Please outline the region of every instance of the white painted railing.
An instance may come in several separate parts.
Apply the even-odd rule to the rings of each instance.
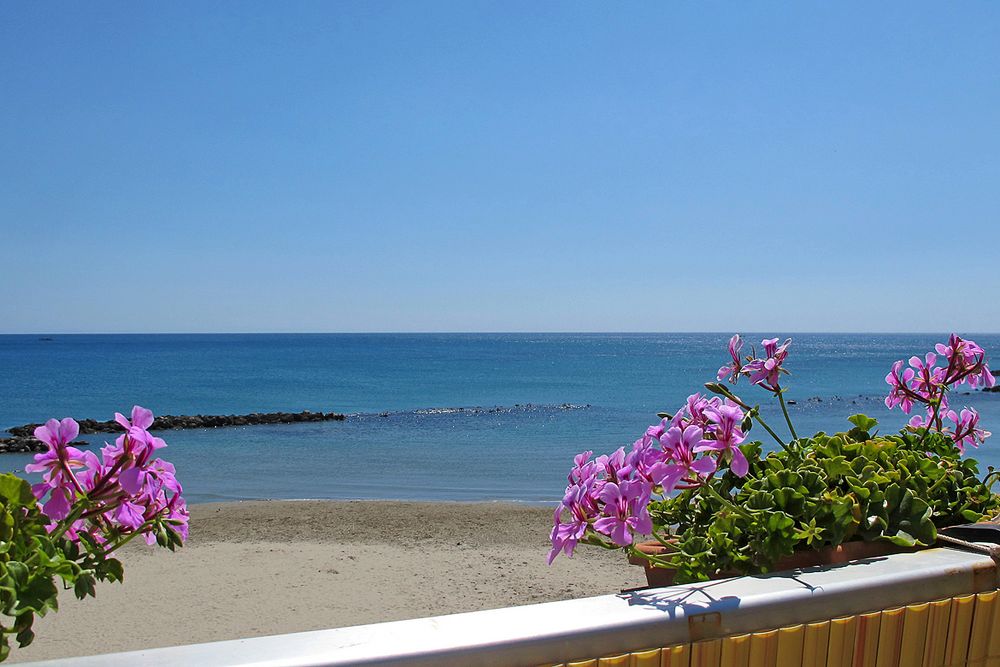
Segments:
[[[538,665],[666,646],[896,607],[911,603],[993,590],[998,587],[998,567],[988,555],[937,548],[919,552],[862,560],[849,565],[818,567],[799,571],[533,605],[301,633],[31,663],[39,667],[102,667],[196,665],[289,667],[359,665],[451,666],[486,665]]]

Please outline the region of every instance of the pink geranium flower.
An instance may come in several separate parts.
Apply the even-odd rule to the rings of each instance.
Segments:
[[[81,451],[68,445],[79,433],[79,425],[72,419],[52,420],[35,430],[36,437],[48,445],[47,451],[38,455],[25,471],[43,473],[42,483],[33,485],[32,490],[42,503],[42,511],[53,521],[48,530],[58,530],[59,523],[78,509],[77,502],[88,503],[75,515],[82,517],[69,526],[64,526],[66,537],[76,540],[84,532],[99,543],[135,532],[142,532],[148,541],[155,541],[154,530],[161,521],[168,520],[171,529],[186,539],[188,515],[174,467],[169,463],[151,455],[166,444],[146,430],[153,424],[153,412],[135,405],[131,420],[116,412],[116,420],[126,431],[116,442],[103,448],[101,458],[89,451]]]
[[[978,428],[979,416],[977,411],[971,408],[962,409],[959,415],[952,409],[947,414],[948,419],[954,422],[953,438],[957,447],[964,452],[966,444],[976,447],[990,437],[991,432]]]
[[[703,438],[704,432],[700,427],[691,426],[683,430],[678,427],[672,427],[659,439],[669,460],[662,484],[665,490],[672,490],[683,483],[696,484],[716,470],[717,464],[712,458],[695,456],[701,447],[709,442]]]
[[[154,421],[154,416],[152,411],[137,405],[132,408],[131,421],[120,413],[115,412],[115,421],[125,428],[128,439],[136,449],[138,455],[144,454],[146,449],[155,450],[166,446],[165,440],[152,436],[148,431]]]
[[[740,477],[745,477],[749,470],[749,464],[745,456],[738,446],[747,439],[740,427],[745,416],[743,412],[737,405],[729,403],[708,409],[706,412],[713,423],[712,434],[714,438],[696,447],[696,452],[717,451],[722,453],[724,457],[731,461],[730,468],[734,474]]]
[[[547,560],[550,565],[559,553],[565,553],[568,557],[572,557],[576,545],[585,534],[590,522],[597,513],[596,503],[591,495],[591,488],[585,485],[575,485],[568,488],[562,502],[556,510],[554,516],[554,525],[550,535],[550,539],[553,545]],[[567,510],[569,514],[569,521],[563,521],[563,515]]]
[[[766,357],[762,359],[754,359],[746,364],[745,369],[751,383],[762,387],[773,392],[778,390],[781,372],[783,372],[782,365],[786,359],[791,342],[790,338],[779,346],[777,338],[762,340]]]
[[[68,445],[79,435],[79,424],[71,418],[65,418],[60,421],[52,419],[34,430],[34,436],[47,445],[48,449],[44,452],[35,455],[34,462],[25,466],[25,471],[31,473],[43,472],[43,482],[32,487],[35,497],[41,500],[48,494],[48,499],[42,506],[42,512],[52,519],[57,521],[67,517],[78,492],[85,490],[73,471],[96,467],[98,463],[96,456],[89,452],[85,452]]]
[[[886,383],[890,385],[891,389],[884,402],[888,410],[898,405],[906,415],[911,412],[914,401],[917,397],[915,392],[910,388],[910,384],[917,373],[911,368],[903,368],[903,360],[893,362],[892,368],[885,378]]]
[[[736,384],[743,368],[740,354],[743,344],[741,337],[737,334],[730,339],[728,346],[728,350],[731,357],[731,363],[720,368],[717,374],[717,378],[720,382],[728,377],[731,383]]]
[[[988,366],[984,349],[973,341],[964,339],[953,333],[950,337],[947,345],[938,344],[934,347],[938,352],[948,358],[949,362],[945,383],[950,384],[960,384],[965,383],[974,388],[979,386],[990,387],[995,385],[996,380]]]
[[[650,499],[650,486],[639,479],[617,483],[606,483],[601,491],[600,498],[604,503],[603,516],[594,522],[594,529],[609,536],[614,543],[620,546],[627,546],[633,542],[633,534],[648,534],[652,529],[651,519],[648,513],[647,505]]]
[[[945,430],[942,421],[945,416],[955,422],[954,435],[956,446],[963,451],[966,444],[976,446],[990,433],[977,428],[978,415],[974,410],[966,409],[959,413],[949,409],[948,389],[964,383],[974,387],[981,385],[992,386],[996,382],[986,361],[985,351],[973,341],[963,339],[956,334],[952,334],[947,344],[938,343],[935,347],[936,353],[927,353],[923,359],[914,355],[909,359],[909,368],[904,369],[902,360],[894,363],[885,381],[890,385],[890,391],[885,400],[887,408],[899,407],[908,414],[916,402],[926,406],[926,417],[916,416],[909,420],[908,426],[913,429],[928,429]],[[947,360],[947,366],[937,366],[939,355]]]
[[[689,395],[684,406],[676,413],[670,423],[671,426],[679,427],[683,429],[691,425],[698,426],[704,429],[708,425],[709,421],[705,413],[706,410],[719,404],[720,400],[716,397],[708,398],[700,393]]]

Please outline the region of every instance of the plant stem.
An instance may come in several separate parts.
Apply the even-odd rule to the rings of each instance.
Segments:
[[[621,548],[617,545],[611,544],[588,530],[587,534],[578,542],[600,547],[609,550],[616,550]]]
[[[723,496],[710,485],[705,485],[704,488],[718,500],[738,514],[750,520],[754,520],[755,517],[746,509],[738,506],[729,499]]]
[[[53,540],[60,538],[72,525],[79,517],[79,515],[82,511],[82,507],[77,507],[65,518],[58,524],[58,528],[48,535]],[[36,549],[24,563],[30,567],[38,558],[40,551]]]
[[[930,494],[938,488],[943,482],[947,481],[951,473],[951,469],[947,469],[942,476],[931,485],[925,492],[929,499]]]
[[[55,540],[59,538],[78,520],[85,509],[81,503],[66,517],[60,522],[59,526],[56,530],[49,534],[50,539]]]
[[[930,418],[919,441],[917,443],[917,448],[921,445],[939,418],[940,406],[940,400],[934,406],[933,414]],[[940,432],[941,428],[938,423],[936,431]]]
[[[661,565],[667,568],[673,568],[674,566],[671,561],[666,559],[641,552],[636,549],[634,553],[657,565]]]
[[[759,406],[754,406],[753,409],[723,385],[716,383],[710,383],[705,386],[712,391],[718,393],[731,400],[738,405],[749,412],[754,419],[764,428],[785,451],[792,453],[789,448],[776,433],[759,415]]]
[[[633,546],[628,546],[627,551],[632,555],[638,556],[652,563],[666,567],[674,567],[670,560],[657,556],[645,553]]]
[[[152,522],[148,521],[134,531],[129,534],[122,540],[109,549],[105,550],[105,554],[110,554],[126,544],[152,526]]]
[[[658,542],[662,545],[666,547],[671,547],[672,545],[663,537],[654,529],[651,533],[651,536]]]
[[[790,431],[793,440],[797,440],[798,438],[787,410],[786,404],[783,396],[783,392],[778,386],[776,393],[787,425]]]
[[[766,423],[760,416],[758,411],[756,409],[752,413],[752,418],[756,420],[775,440],[785,451],[791,453],[791,450],[771,428]]]

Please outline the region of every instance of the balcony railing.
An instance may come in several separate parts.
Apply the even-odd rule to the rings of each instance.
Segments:
[[[557,602],[326,630],[41,662],[34,665],[90,667],[201,665],[276,667],[363,665],[441,666],[574,665],[600,667],[795,666],[887,665],[1000,666],[1000,608],[997,564],[987,555],[952,549],[936,548],[918,552],[863,560],[849,564]]]

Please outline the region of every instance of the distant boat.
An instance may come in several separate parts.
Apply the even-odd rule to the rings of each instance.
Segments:
[[[40,337],[39,336],[38,341],[41,341],[50,342],[54,340],[52,337]]]

